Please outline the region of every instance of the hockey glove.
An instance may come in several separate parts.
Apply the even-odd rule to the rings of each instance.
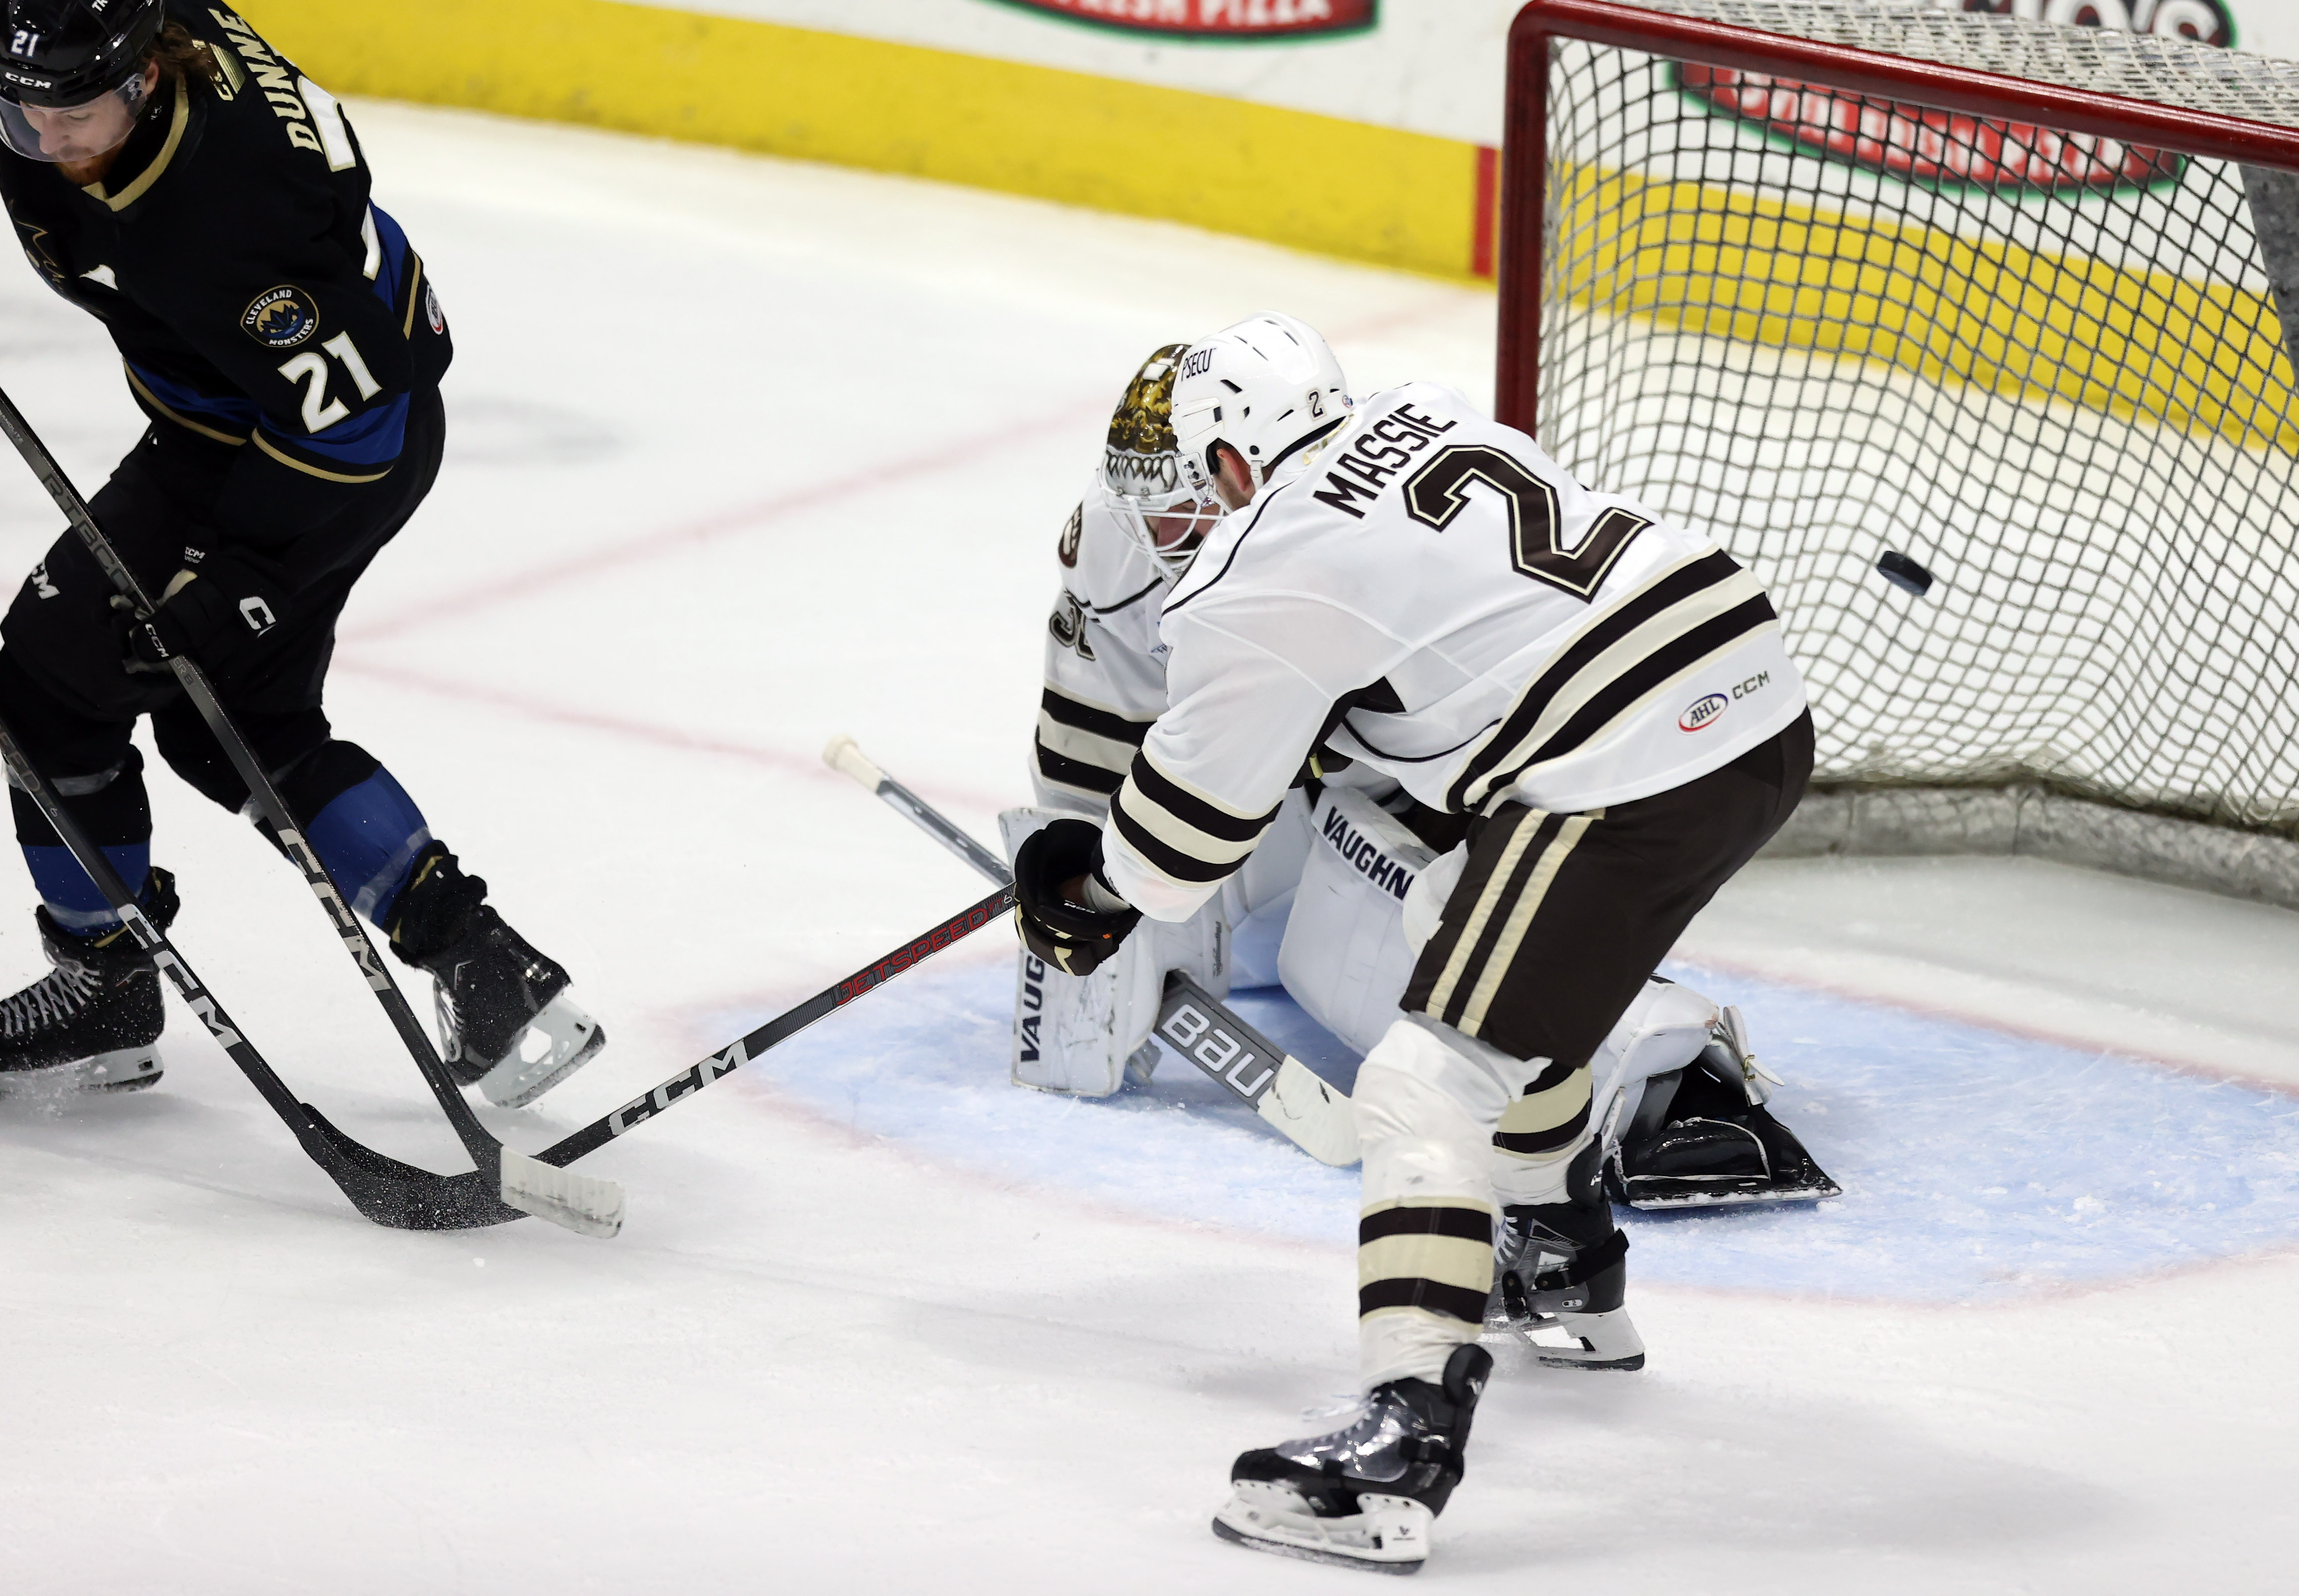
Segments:
[[[1055,820],[1021,843],[1015,860],[1017,922],[1024,943],[1033,954],[1071,976],[1085,976],[1115,953],[1141,919],[1140,912],[1129,906],[1107,912],[1083,907],[1064,897],[1063,886],[1082,877],[1097,879],[1101,863],[1101,828],[1083,819]],[[1097,881],[1104,892],[1110,891],[1106,881]]]
[[[170,583],[157,610],[148,616],[136,616],[130,600],[118,595],[110,601],[124,623],[125,669],[131,674],[166,672],[173,657],[190,654],[212,670],[227,669],[278,624],[286,608],[280,590],[250,565],[227,557],[210,557],[200,568],[181,570]]]

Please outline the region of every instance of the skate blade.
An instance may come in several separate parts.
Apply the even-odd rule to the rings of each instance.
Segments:
[[[141,1090],[157,1083],[164,1073],[155,1047],[149,1046],[108,1052],[43,1069],[0,1072],[0,1096],[15,1095],[60,1096],[74,1093],[120,1093]]]
[[[1823,1177],[1818,1184],[1791,1187],[1772,1187],[1732,1191],[1691,1191],[1639,1192],[1631,1186],[1625,1199],[1630,1208],[1644,1211],[1661,1211],[1687,1208],[1741,1206],[1822,1201],[1843,1195],[1840,1187]]]
[[[618,1236],[624,1220],[626,1195],[619,1184],[552,1166],[506,1146],[500,1151],[501,1196],[504,1203],[579,1234],[603,1239]]]
[[[534,1016],[515,1039],[511,1050],[476,1083],[487,1101],[500,1107],[517,1108],[534,1102],[576,1072],[602,1050],[607,1038],[602,1027],[562,992]]]
[[[1623,1309],[1605,1313],[1537,1315],[1528,1319],[1509,1319],[1506,1329],[1545,1367],[1573,1369],[1631,1372],[1644,1368],[1646,1350]]]
[[[1280,1484],[1235,1481],[1232,1498],[1210,1521],[1216,1536],[1249,1550],[1382,1574],[1409,1575],[1420,1572],[1427,1555],[1429,1526],[1434,1517],[1423,1504],[1409,1499],[1359,1493],[1359,1514],[1340,1518],[1317,1518],[1299,1493]]]

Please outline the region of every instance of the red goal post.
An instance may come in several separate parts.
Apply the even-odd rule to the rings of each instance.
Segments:
[[[1813,690],[1822,749],[1815,791],[1782,842],[1786,852],[2031,852],[2299,906],[2299,67],[2195,43],[1921,6],[1833,0],[1531,0],[1512,26],[1502,183],[1496,411],[1580,476],[1713,535],[1767,582]]]

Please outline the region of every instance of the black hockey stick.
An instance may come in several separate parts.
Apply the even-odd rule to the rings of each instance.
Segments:
[[[92,844],[29,761],[4,723],[0,723],[0,755],[12,782],[32,799],[137,940],[173,982],[184,1000],[322,1170],[336,1183],[361,1214],[378,1224],[400,1228],[442,1229],[481,1227],[523,1217],[501,1201],[479,1170],[450,1178],[404,1164],[347,1137],[314,1108],[298,1101],[139,905],[102,850]]]
[[[1343,1167],[1360,1157],[1350,1098],[1248,1025],[1189,976],[1175,970],[1166,974],[1156,1032],[1169,1046],[1315,1159]],[[826,764],[863,785],[989,880],[1009,883],[1011,872],[1002,860],[865,757],[852,738],[842,734],[832,740],[822,755]]]
[[[934,954],[1008,914],[1017,905],[1010,883],[995,893],[755,1030],[719,1053],[712,1054],[646,1094],[535,1154],[537,1161],[560,1167],[576,1161],[649,1120]]]
[[[170,662],[174,674],[253,797],[257,814],[272,827],[283,849],[301,871],[366,984],[375,995],[479,1172],[497,1170],[504,1203],[584,1234],[610,1236],[620,1229],[624,1195],[613,1183],[554,1173],[504,1145],[480,1126],[341,893],[195,660],[178,655]],[[157,608],[95,520],[87,505],[4,391],[0,391],[0,426],[116,589],[146,618]]]

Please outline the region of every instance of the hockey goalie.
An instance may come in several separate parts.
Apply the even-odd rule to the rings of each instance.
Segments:
[[[1360,1054],[1369,1053],[1394,1021],[1416,958],[1464,865],[1470,817],[1419,804],[1398,784],[1333,751],[1324,738],[1256,848],[1201,911],[1180,923],[1144,919],[1112,958],[1084,977],[1068,975],[1023,950],[1010,1054],[1013,1081],[1034,1089],[1100,1097],[1150,1078],[1159,1053],[1151,1037],[1167,972],[1183,971],[1214,993],[1279,984],[1324,1029]],[[1169,411],[1183,343],[1161,347],[1139,368],[1113,415],[1102,459],[1058,540],[1059,582],[1045,641],[1045,683],[1031,759],[1038,806],[1000,816],[1008,855],[1056,817],[1102,820],[1167,697],[1159,611],[1216,518],[1182,481]],[[1603,1129],[1589,1174],[1616,1200],[1646,1209],[1810,1200],[1838,1194],[1797,1139],[1764,1107],[1768,1091],[1739,1013],[1655,975],[1614,1029],[1594,1067],[1595,1114]],[[1592,1203],[1541,1212],[1513,1210],[1490,1319],[1529,1336],[1544,1360],[1610,1369],[1638,1366],[1642,1348],[1620,1306],[1622,1277],[1610,1217]],[[1358,702],[1334,705],[1328,735]]]

